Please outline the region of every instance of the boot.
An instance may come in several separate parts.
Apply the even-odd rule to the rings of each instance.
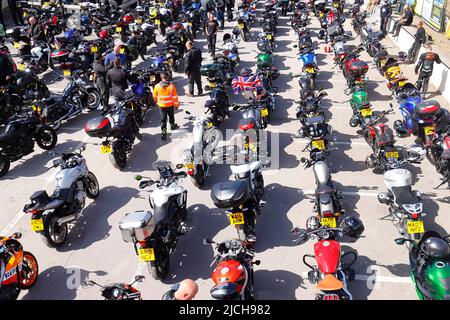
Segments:
[[[162,140],[166,140],[167,136],[167,129],[163,128],[162,130],[162,134],[161,138]]]
[[[172,131],[177,129],[180,127],[175,123],[170,125]]]

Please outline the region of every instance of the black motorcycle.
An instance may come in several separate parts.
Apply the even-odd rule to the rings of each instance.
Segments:
[[[91,280],[85,281],[82,285],[82,287],[88,287],[97,286],[101,288],[101,296],[106,300],[142,300],[140,291],[132,286],[137,282],[142,282],[145,278],[143,275],[137,275],[131,284],[123,283],[114,283],[103,286]]]
[[[32,112],[22,114],[11,117],[9,122],[5,127],[3,133],[0,134],[0,177],[5,175],[9,170],[11,162],[18,160],[34,151],[34,142],[42,149],[47,150],[53,149],[57,142],[57,134],[53,129],[43,124],[39,116]]]

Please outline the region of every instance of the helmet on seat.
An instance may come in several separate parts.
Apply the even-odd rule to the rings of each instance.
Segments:
[[[448,243],[444,240],[440,238],[434,237],[429,237],[431,238],[426,239],[423,244],[422,243],[421,249],[425,254],[434,258],[444,258],[450,255],[450,248]]]
[[[358,238],[363,233],[365,229],[363,224],[361,220],[355,217],[350,216],[346,216],[343,220],[340,227],[343,229],[344,234],[350,237],[354,238]]]

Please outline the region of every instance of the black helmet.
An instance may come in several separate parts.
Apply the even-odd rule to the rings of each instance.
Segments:
[[[422,245],[421,248],[423,252],[429,256],[436,258],[444,258],[450,255],[450,248],[448,243],[444,240],[440,238],[435,237],[431,237],[427,239],[426,239]]]
[[[355,217],[350,216],[346,216],[341,223],[340,228],[342,228],[345,235],[346,235],[353,238],[358,238],[363,233],[365,229],[363,224],[361,220]]]

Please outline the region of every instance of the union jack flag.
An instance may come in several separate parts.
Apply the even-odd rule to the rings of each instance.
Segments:
[[[258,75],[254,75],[247,77],[239,76],[235,76],[232,81],[232,87],[234,91],[235,96],[236,95],[240,92],[247,91],[252,91],[262,86],[261,80]]]

